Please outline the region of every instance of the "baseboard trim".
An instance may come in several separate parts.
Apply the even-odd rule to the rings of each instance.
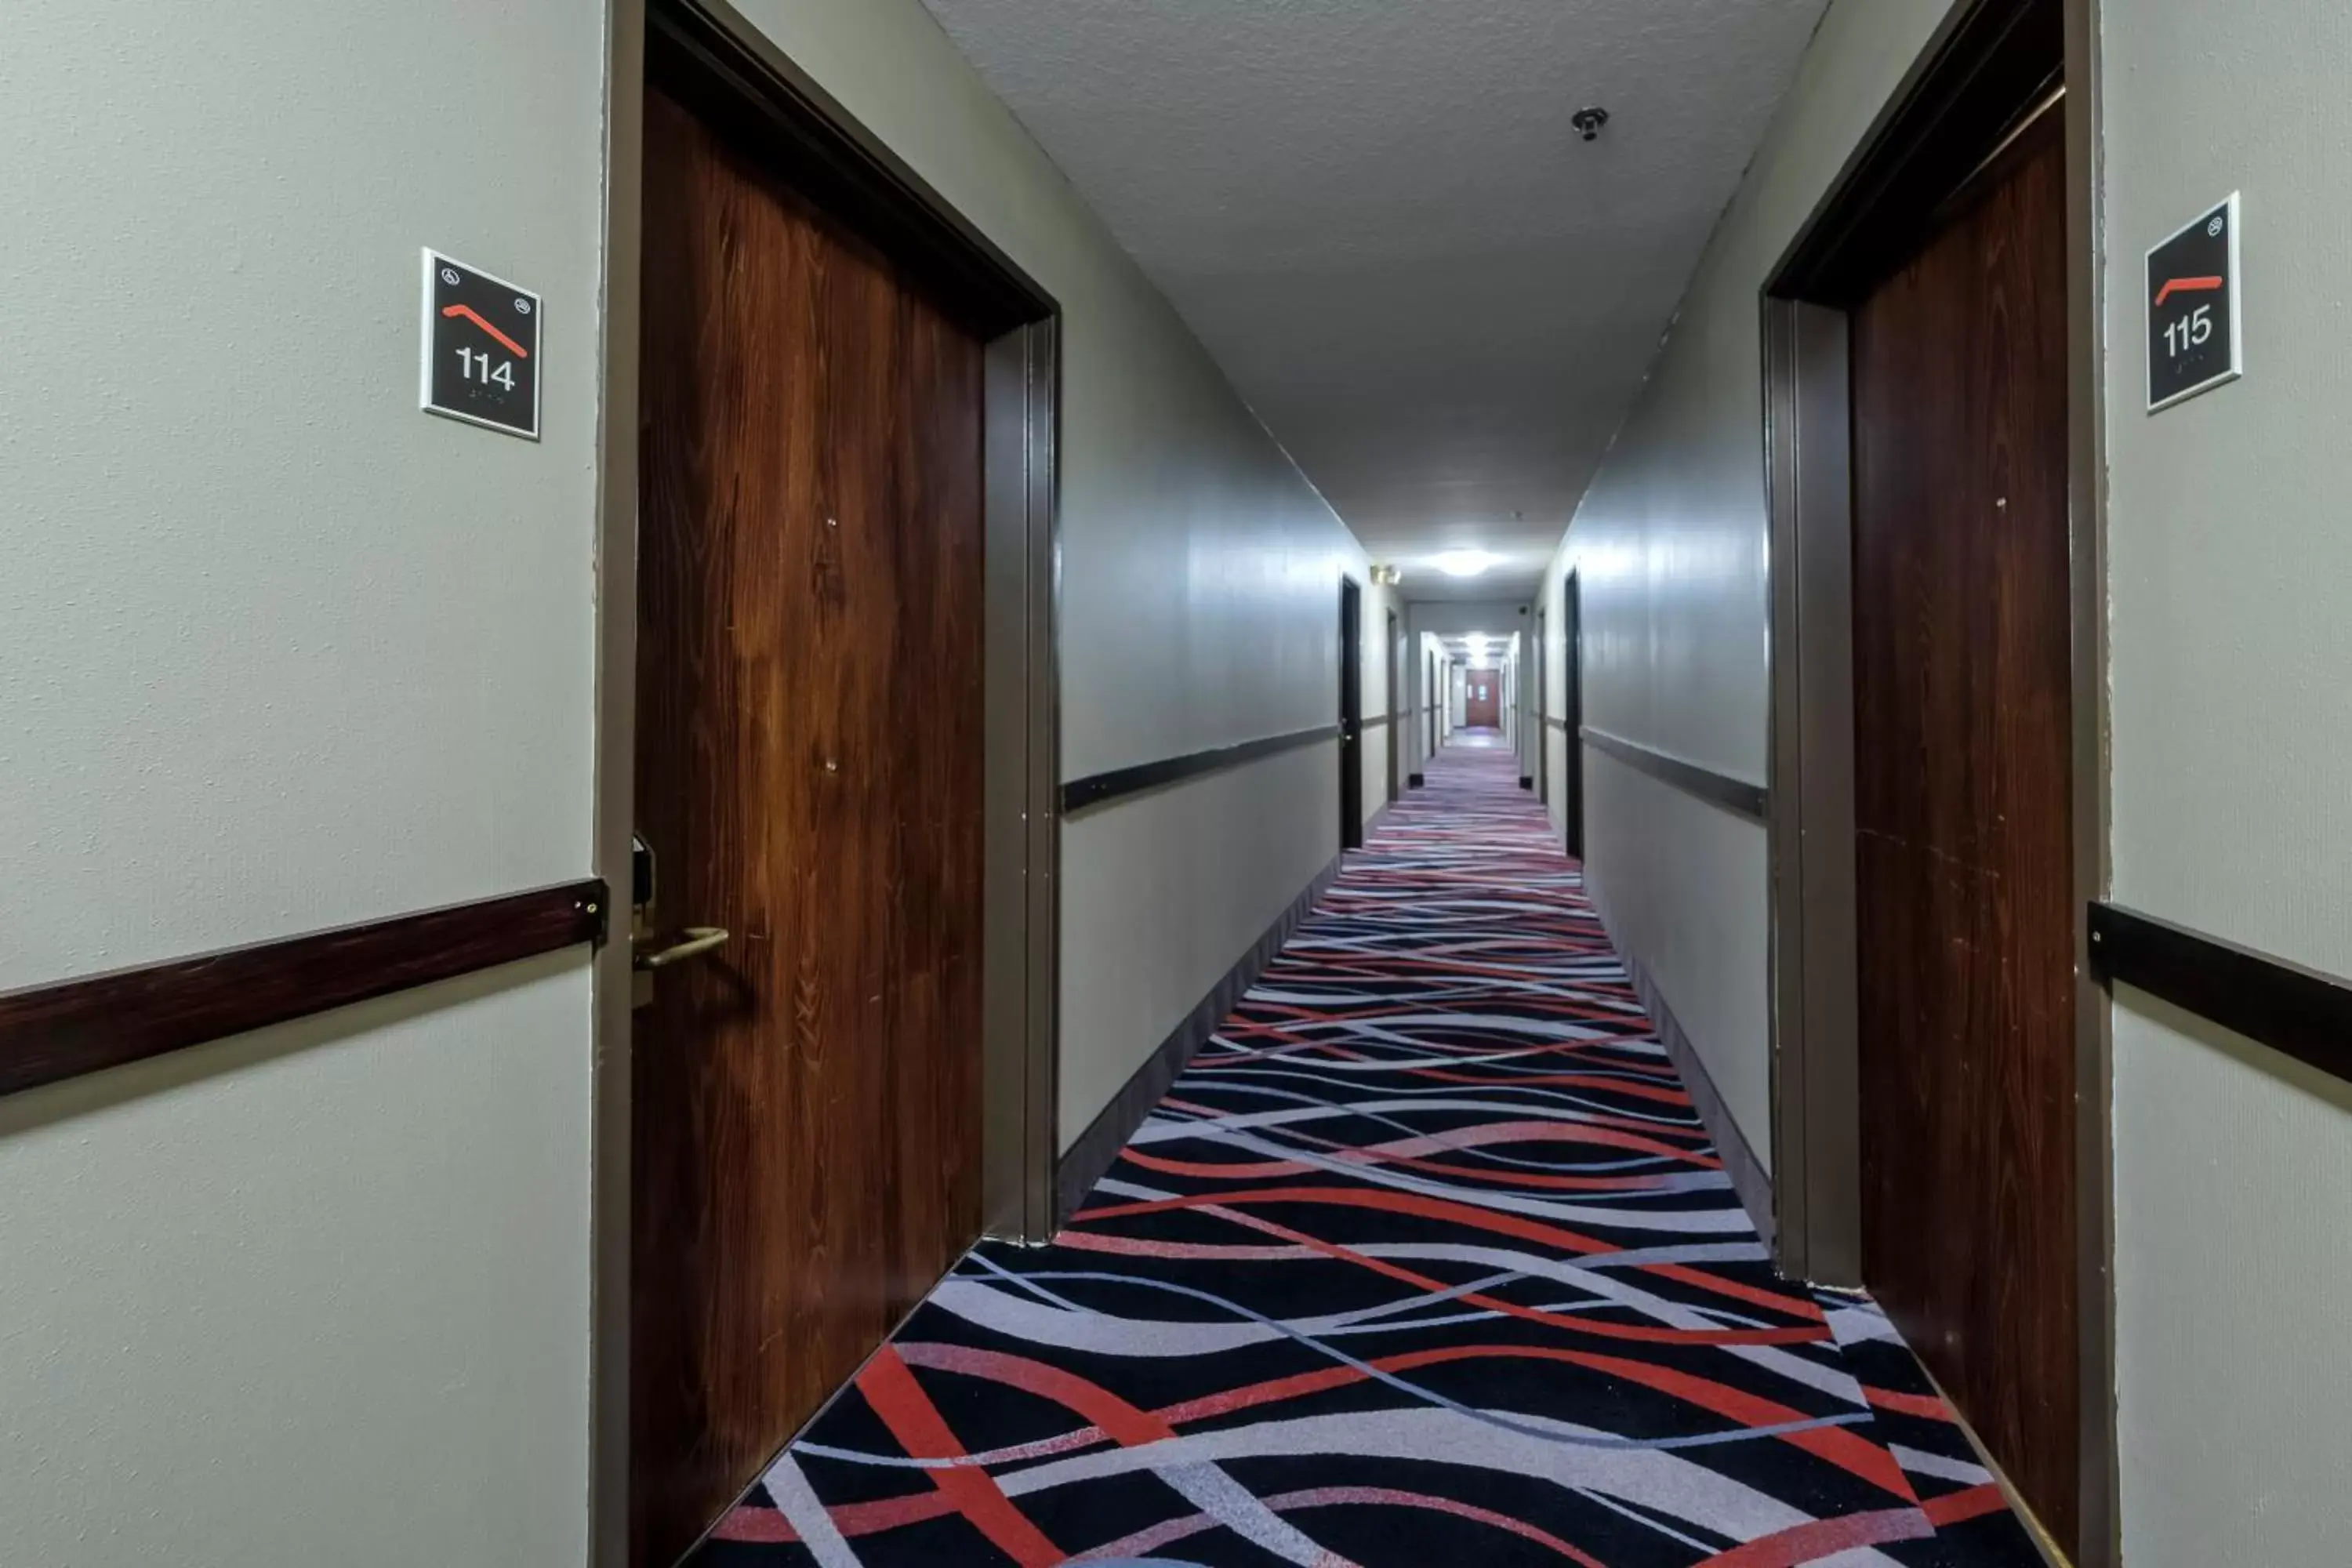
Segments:
[[[1776,1212],[1771,1181],[1685,1031],[1651,974],[1622,941],[1588,865],[1584,888],[1669,1056],[1681,1075],[1730,1179],[1734,1190],[1760,1235],[1769,1252],[1776,1252]]]
[[[2047,1568],[2073,1568],[2073,1559],[2045,1526],[1969,1421],[1915,1350],[1913,1360],[1944,1405],[1954,1424],[1977,1455],[1978,1462],[1990,1472],[2008,1505]]]
[[[1189,1061],[1264,973],[1268,964],[1337,879],[1341,862],[1336,858],[1321,871],[1151,1054],[1060,1159],[1056,1175],[1056,1226],[1075,1213]]]

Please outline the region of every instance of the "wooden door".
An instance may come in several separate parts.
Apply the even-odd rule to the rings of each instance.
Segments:
[[[1500,728],[1500,672],[1491,668],[1475,668],[1467,671],[1465,707],[1465,726],[1470,728]]]
[[[1339,690],[1340,842],[1343,848],[1360,847],[1363,842],[1362,719],[1361,688],[1362,646],[1360,586],[1343,577],[1340,585]]]
[[[1566,735],[1566,771],[1564,805],[1566,849],[1570,856],[1581,860],[1586,852],[1584,816],[1586,793],[1582,723],[1580,577],[1572,572],[1565,578],[1563,592],[1564,700]]]
[[[713,958],[664,972],[635,1029],[633,1515],[638,1563],[672,1563],[977,1237],[981,1225],[982,350],[878,261],[690,113],[650,89],[646,103],[636,784],[640,834],[657,851],[661,922],[727,927],[733,940]]]
[[[1853,314],[1853,601],[1864,1255],[1866,1279],[2058,1541],[2076,1539],[2077,1346],[2072,941],[2064,158],[2058,115],[2048,115],[1977,198]]]

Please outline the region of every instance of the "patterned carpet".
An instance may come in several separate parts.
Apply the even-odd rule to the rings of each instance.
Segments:
[[[1780,1568],[1789,1564],[2031,1565],[2041,1562],[1918,1369],[1874,1307],[1779,1281],[1540,807],[1518,787],[1509,752],[1461,746],[1440,755],[1166,1099],[1053,1247],[976,1250],[691,1559],[700,1568],[793,1564],[1393,1565]]]

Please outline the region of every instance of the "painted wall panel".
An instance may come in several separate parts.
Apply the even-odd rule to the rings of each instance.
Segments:
[[[2352,1475],[2340,1436],[2352,1373],[2341,1343],[2342,1314],[2333,1307],[2352,1293],[2352,1253],[2341,1244],[2341,1217],[2352,1209],[2352,1087],[2128,990],[2115,1007],[2116,1268],[2119,1437],[2126,1561],[2135,1568],[2202,1568],[2225,1562],[2274,1568],[2339,1568],[2352,1536]]]
[[[0,288],[8,326],[0,387],[0,793],[9,826],[0,844],[0,989],[577,878],[589,868],[604,7],[577,0],[304,8],[233,0],[199,7],[95,3],[12,6],[0,62]],[[589,982],[579,953],[0,1103],[0,1558],[56,1568],[123,1564],[580,1563],[587,1537]],[[430,244],[543,293],[543,441],[527,443],[417,412],[419,247]]]
[[[583,1563],[587,1538],[587,1003],[579,958],[560,955],[0,1101],[0,1533],[7,1563],[83,1568],[148,1563],[212,1568],[331,1562],[373,1567]]]
[[[2352,965],[2352,628],[2343,611],[2352,554],[2340,501],[2352,484],[2352,363],[2342,349],[2352,326],[2341,261],[2352,235],[2341,86],[2352,66],[2352,12],[2314,0],[2242,6],[2214,0],[2104,0],[2109,605],[2114,887],[2121,902],[2343,975]],[[2135,1568],[2179,1568],[2228,1560],[2291,1568],[2340,1564],[2352,1536],[2352,1477],[2340,1439],[2352,1379],[2336,1310],[2348,1286],[2340,1220],[2352,1207],[2352,1091],[2127,992],[2116,1007],[2116,1310],[2125,1553]],[[2144,251],[2233,190],[2242,190],[2245,380],[2158,416],[2145,414]]]
[[[1065,1148],[1083,1131],[1122,1085],[1339,851],[1339,764],[1336,742],[1325,742],[1076,816],[1065,824],[1063,874],[1066,925],[1078,910],[1094,927],[1072,952],[1151,952],[1151,963],[1129,963],[1114,976],[1065,988],[1060,1125]],[[1139,1019],[1165,1020],[1148,1039],[1137,1027]],[[1171,844],[1189,845],[1189,853],[1170,854]]]
[[[1565,715],[1562,578],[1575,568],[1582,585],[1585,724],[1743,780],[1764,781],[1768,763],[1767,504],[1760,330],[1762,286],[1949,10],[1951,0],[1834,0],[1741,185],[1711,237],[1657,358],[1543,581],[1552,714]],[[1767,843],[1763,827],[1730,818],[1694,839],[1658,840],[1683,831],[1696,803],[1664,803],[1674,786],[1621,767],[1613,785],[1591,791],[1587,851],[1628,942],[1685,1027],[1759,1157],[1770,1161]],[[1588,755],[1589,779],[1613,765]]]
[[[1705,973],[1724,965],[1743,973],[1767,964],[1768,929],[1748,914],[1769,896],[1769,866],[1765,838],[1745,819],[1678,790],[1658,787],[1656,780],[1603,752],[1586,751],[1587,819],[1612,832],[1606,853],[1593,856],[1588,865],[1613,936],[1654,974]],[[1769,1041],[1759,1035],[1745,995],[1729,986],[1691,986],[1667,999],[1741,1131],[1769,1128],[1770,1091]],[[1769,1138],[1748,1133],[1751,1147],[1769,1174],[1772,1164]]]

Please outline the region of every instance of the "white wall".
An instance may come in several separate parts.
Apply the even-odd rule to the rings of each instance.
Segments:
[[[2343,86],[2352,68],[2352,13],[2331,0],[2104,0],[2108,508],[2115,897],[2122,903],[2344,976],[2352,969],[2352,626],[2344,615],[2352,554],[2341,499],[2352,490],[2352,364],[2342,258],[2352,237]],[[2352,1274],[2343,1220],[2352,1210],[2352,1089],[2126,991],[2115,1008],[2117,1345],[2125,1547],[2132,1568],[2197,1568],[2221,1561],[2286,1568],[2337,1568],[2352,1550],[2352,1468],[2342,1441],[2352,1373],[2342,1333]],[[2239,188],[2243,190],[2245,381],[2154,417],[2145,415],[2144,250]]]
[[[1544,580],[1550,713],[1565,716],[1562,582],[1578,569],[1582,589],[1585,724],[1735,777],[1759,783],[1768,775],[1767,514],[1759,300],[1764,281],[1948,11],[1951,0],[1833,0],[1747,175],[1706,248],[1666,341]],[[1623,945],[1648,969],[1760,1160],[1770,1161],[1767,837],[1763,828],[1588,751],[1587,866]],[[1563,777],[1567,741],[1551,736],[1553,778]]]
[[[0,286],[9,340],[0,367],[0,793],[10,824],[0,847],[0,990],[577,878],[588,870],[604,13],[577,0],[304,8],[236,0],[198,7],[94,3],[13,6],[0,64]],[[583,952],[0,1101],[0,1557],[27,1565],[578,1563],[586,1541],[590,1038],[587,960]],[[544,292],[544,441],[532,445],[416,412],[418,249],[428,243]]]

